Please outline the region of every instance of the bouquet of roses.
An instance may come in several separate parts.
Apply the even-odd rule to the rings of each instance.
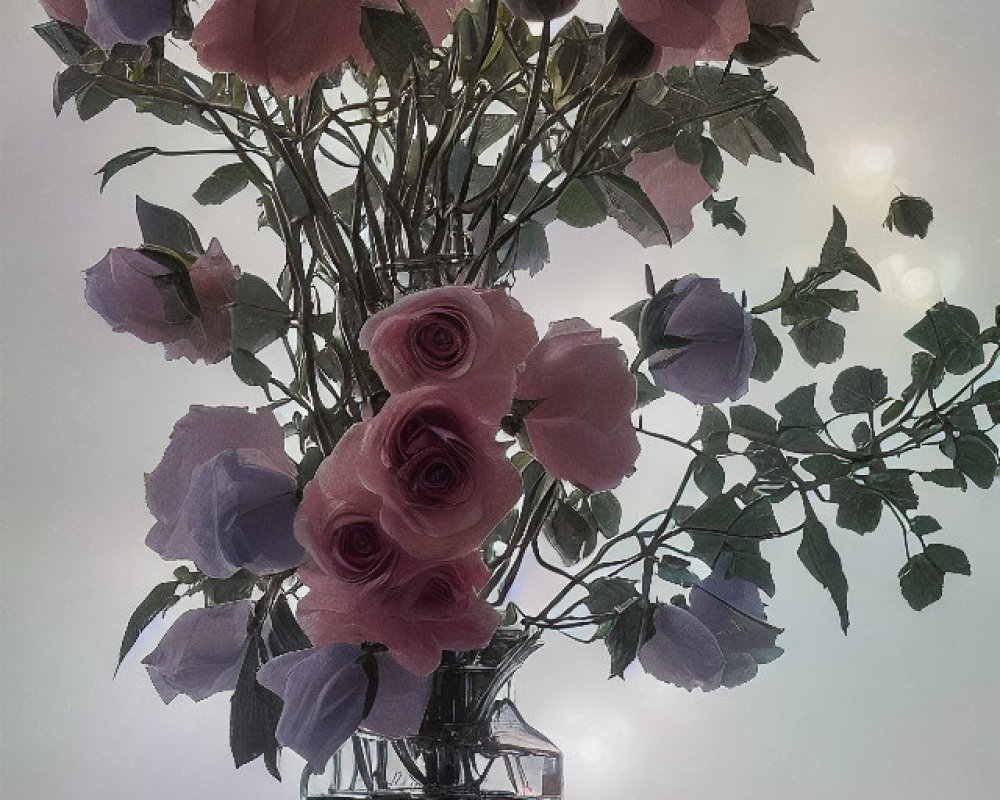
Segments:
[[[276,775],[279,746],[294,748],[316,772],[360,728],[395,739],[425,731],[443,654],[486,649],[500,627],[524,632],[523,658],[540,631],[582,631],[608,648],[613,676],[637,660],[648,673],[689,690],[738,686],[781,653],[760,596],[775,591],[762,543],[794,534],[802,563],[833,598],[843,630],[848,628],[847,581],[821,512],[834,506],[838,528],[872,531],[886,509],[899,524],[908,557],[899,574],[903,595],[918,610],[941,597],[945,574],[971,571],[961,549],[925,539],[940,527],[919,508],[914,478],[955,489],[993,484],[998,450],[981,418],[1000,419],[1000,382],[985,380],[1000,351],[1000,328],[980,325],[973,311],[939,302],[905,335],[913,345],[912,382],[893,396],[882,370],[852,365],[834,380],[827,413],[809,382],[766,410],[733,402],[776,373],[788,347],[812,368],[842,358],[845,314],[859,309],[858,282],[879,288],[873,268],[847,243],[847,223],[837,210],[816,264],[749,309],[715,280],[688,274],[659,285],[646,267],[646,296],[612,317],[635,333],[636,358],[581,318],[556,321],[542,337],[511,292],[518,270],[538,271],[548,260],[546,225],[592,226],[610,218],[644,245],[675,244],[692,228],[691,208],[701,203],[714,223],[742,234],[746,224],[731,200],[717,199],[726,153],[745,164],[753,156],[813,168],[800,125],[759,69],[787,56],[813,57],[796,32],[809,0],[624,0],[607,26],[565,18],[575,0],[215,0],[195,23],[186,1],[41,0],[52,20],[37,29],[67,65],[54,86],[57,112],[72,100],[84,120],[122,99],[172,125],[190,125],[226,141],[227,150],[132,149],[103,165],[102,180],[154,157],[226,153],[232,160],[214,170],[193,194],[203,204],[220,204],[251,186],[259,193],[260,225],[280,237],[286,257],[276,286],[233,265],[215,238],[206,249],[192,222],[171,209],[137,199],[141,247],[114,249],[86,274],[86,301],[115,329],[164,346],[166,358],[223,363],[268,398],[260,409],[195,406],[177,424],[159,466],[146,479],[146,499],[156,522],[145,541],[165,559],[189,562],[152,590],[129,620],[118,663],[154,618],[198,594],[203,606],[182,612],[144,662],[163,701],[233,690],[231,742],[237,766],[261,756]],[[668,504],[627,527],[613,490],[635,470],[640,435],[681,453],[688,465]],[[653,431],[632,414],[670,391],[704,407],[697,431]],[[523,608],[508,597],[527,558],[560,585],[542,608]],[[925,200],[900,194],[885,223],[906,235],[925,235],[933,213]],[[166,45],[187,40],[210,79],[166,58]],[[933,445],[944,463],[928,470],[907,465],[904,456]],[[779,505],[797,515],[797,525],[779,524]],[[791,337],[785,347],[765,317]]]

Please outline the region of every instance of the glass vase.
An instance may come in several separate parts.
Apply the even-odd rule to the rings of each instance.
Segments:
[[[510,678],[527,656],[539,646],[538,636],[500,629],[484,650],[444,654],[440,667],[434,673],[430,697],[419,734],[401,739],[390,739],[360,730],[336,752],[322,773],[304,772],[301,787],[302,800],[450,800],[528,798],[560,800],[562,793],[562,754],[551,741],[524,720],[511,698]]]

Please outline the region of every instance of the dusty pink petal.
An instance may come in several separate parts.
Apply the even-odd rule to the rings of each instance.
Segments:
[[[737,44],[746,40],[749,35],[749,22],[745,0],[620,0],[619,5],[623,16],[640,32],[663,49],[661,68],[677,65],[691,65],[696,60],[725,60]]]
[[[429,36],[434,44],[439,44],[451,33],[454,16],[467,4],[462,0],[409,0],[411,7],[415,10],[427,29]]]
[[[361,346],[369,352],[374,367],[390,392],[397,393],[422,386],[447,385],[464,395],[482,418],[495,423],[510,410],[516,368],[537,340],[533,321],[507,293],[501,290],[478,292],[468,287],[456,286],[422,291],[406,296],[367,321],[360,334]]]
[[[174,342],[165,347],[166,357],[170,359],[186,357],[193,363],[199,359],[211,364],[220,361],[230,354],[231,342],[231,317],[228,308],[235,298],[235,283],[241,274],[239,268],[233,265],[223,251],[217,239],[213,238],[206,253],[198,258],[189,271],[190,280],[199,304],[199,313],[192,332],[187,339]]]
[[[252,608],[250,601],[240,601],[206,608],[189,610],[180,616],[167,631],[155,649],[142,661],[157,692],[165,703],[169,703],[179,694],[186,694],[197,702],[217,692],[233,690],[236,686],[246,649],[247,629]]]
[[[192,475],[197,468],[225,450],[237,448],[256,449],[272,455],[277,462],[283,463],[288,475],[295,475],[295,466],[284,453],[284,436],[280,425],[268,409],[252,413],[243,408],[192,406],[187,415],[177,422],[171,435],[170,442],[158,466],[146,476],[146,499],[148,507],[157,520],[147,538],[147,544],[154,549],[166,540],[187,495]]]
[[[50,18],[69,23],[80,29],[84,28],[87,18],[87,9],[86,0],[40,0],[41,5]]]
[[[192,41],[202,67],[217,72],[235,72],[249,83],[270,86],[281,95],[303,95],[320,74],[331,72],[349,57],[367,63],[368,58],[360,34],[360,8],[358,0],[217,0],[195,28]]]
[[[814,9],[812,0],[746,0],[750,22],[770,26],[784,26],[794,30],[799,25],[804,15]]]
[[[495,439],[495,427],[483,422],[465,396],[449,389],[429,386],[393,395],[367,427],[357,463],[358,476],[367,489],[381,497],[380,521],[383,529],[408,553],[418,560],[447,560],[469,553],[480,546],[488,534],[518,500],[521,489],[519,476]]]
[[[714,635],[696,616],[686,609],[669,604],[658,606],[654,613],[655,635],[639,649],[638,660],[646,672],[659,680],[676,685],[691,692],[695,687],[707,692],[721,687],[726,660]]]
[[[666,223],[673,244],[677,243],[693,229],[692,209],[701,203],[712,193],[712,189],[701,174],[699,166],[683,162],[672,148],[648,153],[636,152],[631,163],[624,173],[638,182]]]
[[[636,397],[636,382],[628,370],[626,358],[617,340],[601,337],[599,330],[579,318],[556,322],[529,355],[519,372],[516,394],[518,400],[539,402],[525,417],[524,422],[534,455],[549,473],[595,491],[612,489],[633,472],[640,446],[630,420]]]

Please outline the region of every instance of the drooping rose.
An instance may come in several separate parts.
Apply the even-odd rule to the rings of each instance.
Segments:
[[[127,332],[146,342],[167,344],[183,340],[190,332],[194,313],[184,295],[184,275],[139,251],[125,248],[111,249],[103,260],[85,272],[85,298],[87,303],[110,324],[115,332]]]
[[[80,29],[84,28],[87,18],[87,5],[86,0],[40,0],[41,5],[50,18],[69,23]]]
[[[638,660],[646,672],[661,681],[673,684],[688,691],[698,688],[706,692],[721,687],[726,664],[726,660],[717,640],[709,628],[686,608],[669,604],[657,606],[653,615],[654,635],[639,649]]]
[[[407,296],[370,318],[362,328],[359,339],[362,347],[369,351],[372,363],[389,392],[397,393],[421,386],[441,384],[463,394],[484,418],[496,422],[510,410],[516,369],[538,338],[531,317],[503,290],[479,292],[463,285],[419,291]]]
[[[706,199],[712,192],[712,188],[702,176],[699,165],[684,162],[678,157],[674,147],[648,153],[636,152],[624,173],[638,182],[667,225],[672,244],[676,244],[693,229],[692,209]]]
[[[580,0],[503,0],[514,15],[528,21],[541,21],[557,19],[571,12],[578,4]]]
[[[142,661],[157,692],[165,703],[169,703],[179,694],[185,694],[197,702],[217,692],[235,689],[246,651],[247,641],[247,629],[253,605],[248,601],[239,601],[206,608],[192,609],[182,614],[167,631],[156,648]]]
[[[385,645],[403,668],[417,675],[427,675],[437,667],[443,650],[463,650],[481,648],[488,643],[499,623],[498,613],[475,594],[490,575],[477,554],[469,554],[459,559],[431,565],[399,586],[379,588],[368,592],[314,570],[300,569],[299,576],[310,590],[298,605],[297,616],[305,631],[316,646],[337,642],[377,641]]]
[[[261,575],[297,566],[305,558],[302,548],[295,542],[292,531],[297,486],[295,465],[284,452],[282,429],[270,411],[249,412],[242,408],[192,406],[188,414],[175,425],[171,440],[158,467],[146,477],[146,501],[157,521],[147,536],[146,544],[166,559],[189,559],[211,577],[228,577],[243,567]]]
[[[736,45],[745,40],[749,34],[749,20],[745,0],[618,0],[621,13],[643,35],[662,48],[661,69],[676,65],[691,65],[697,60],[726,60]]]
[[[400,737],[418,732],[430,690],[430,679],[407,673],[385,653],[377,653],[378,689],[373,707],[367,717],[362,717],[369,679],[359,661],[360,648],[347,644],[333,644],[286,654],[264,664],[257,673],[258,683],[283,698],[284,704],[276,731],[277,741],[306,759],[313,770],[320,771],[336,751],[355,731],[363,721],[367,729],[385,736]]]
[[[759,25],[774,26],[783,26],[793,30],[798,27],[804,15],[814,9],[812,0],[745,0],[750,21]]]
[[[357,464],[358,475],[367,489],[382,499],[379,519],[385,532],[394,538],[407,553],[419,560],[446,560],[473,552],[517,501],[521,488],[519,476],[495,439],[496,428],[482,421],[468,398],[445,387],[428,386],[393,395],[374,419],[366,427]]]
[[[173,0],[86,0],[87,12],[85,31],[89,37],[106,50],[110,50],[115,44],[122,43],[145,45],[151,38],[163,35],[170,31],[173,23]]]
[[[230,323],[227,306],[234,299],[234,285],[239,272],[224,254],[218,242],[213,238],[207,253],[198,258],[188,271],[179,263],[156,260],[143,252],[126,248],[113,248],[103,260],[85,272],[85,300],[118,332],[128,332],[149,343],[163,343],[167,359],[185,357],[194,362],[200,358],[207,363],[215,363],[228,355],[230,347]]]
[[[756,350],[752,332],[752,318],[732,295],[721,291],[719,280],[690,275],[664,285],[646,306],[641,323],[640,344],[645,352],[650,352],[649,365],[654,381],[664,390],[680,394],[693,403],[705,404],[737,399],[746,394]],[[662,336],[686,338],[688,343],[680,346],[657,343]]]
[[[633,472],[640,448],[630,417],[636,401],[636,381],[629,372],[625,355],[616,339],[601,337],[601,332],[581,319],[575,318],[554,323],[520,368],[515,396],[518,400],[537,404],[523,419],[535,457],[549,473],[595,491],[611,489]]]
[[[367,423],[353,426],[344,434],[331,455],[322,462],[314,477],[306,486],[295,517],[294,530],[296,539],[306,550],[319,570],[348,584],[357,584],[359,589],[398,584],[421,568],[420,563],[408,556],[383,528],[379,520],[382,502],[379,497],[366,489],[357,477],[357,464]]]
[[[223,251],[218,241],[213,238],[206,253],[198,258],[189,271],[190,282],[199,306],[198,313],[191,323],[191,330],[184,339],[168,343],[165,348],[167,359],[186,357],[193,363],[200,358],[209,364],[216,363],[229,355],[231,344],[231,318],[228,307],[235,300],[235,283],[240,275],[239,267],[234,266]]]

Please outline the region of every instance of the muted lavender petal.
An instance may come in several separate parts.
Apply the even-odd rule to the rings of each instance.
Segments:
[[[671,334],[701,341],[731,341],[739,338],[743,335],[745,313],[733,295],[722,291],[719,279],[698,279],[696,283],[687,291],[671,316],[668,325]]]
[[[372,709],[362,724],[365,729],[389,738],[400,738],[416,734],[420,728],[430,693],[432,681],[432,675],[420,676],[414,675],[403,668],[387,653],[377,654],[379,680],[376,698]]]
[[[729,560],[723,560],[717,565],[712,574],[692,588],[689,600],[691,611],[714,635],[727,659],[756,650],[774,647],[780,629],[768,624],[759,588],[751,582],[738,578],[725,579],[725,570]]]
[[[199,701],[215,693],[235,689],[245,653],[247,638],[247,627],[252,609],[250,601],[241,601],[205,608],[190,610],[181,615],[164,635],[157,647],[142,661],[157,692],[165,703],[169,703],[179,694],[186,694],[194,700]]]
[[[195,469],[185,498],[173,524],[158,550],[164,558],[192,560],[201,571],[212,577],[225,578],[244,568],[256,574],[269,574],[297,566],[304,559],[304,550],[294,539],[292,528],[297,502],[297,482],[281,462],[275,463],[263,451],[243,448],[226,450]]]
[[[726,666],[723,676],[723,685],[727,688],[734,688],[748,682],[754,678],[758,671],[758,665],[752,656],[746,653],[737,653],[727,659]]]
[[[655,611],[653,618],[655,635],[639,650],[638,659],[647,673],[662,681],[676,685],[689,691],[699,688],[706,692],[719,688],[726,665],[726,660],[712,632],[687,609],[672,605],[659,605]]]
[[[745,382],[740,373],[740,347],[734,348],[731,342],[694,342],[682,348],[661,351],[650,356],[649,363],[654,382],[662,389],[679,394],[693,403],[704,404],[716,402],[731,396],[734,400],[746,391]],[[744,386],[742,393],[737,391]]]
[[[276,731],[278,742],[294,751],[307,760],[311,769],[319,771],[334,753],[354,732],[361,722],[368,681],[363,669],[357,662],[359,648],[355,645],[336,643],[327,646],[283,655],[264,665],[258,672],[258,682],[284,698],[284,706]]]
[[[173,0],[86,0],[87,10],[86,32],[96,43],[107,49],[118,43],[144,44],[153,37],[165,34],[171,29],[173,18]]]

